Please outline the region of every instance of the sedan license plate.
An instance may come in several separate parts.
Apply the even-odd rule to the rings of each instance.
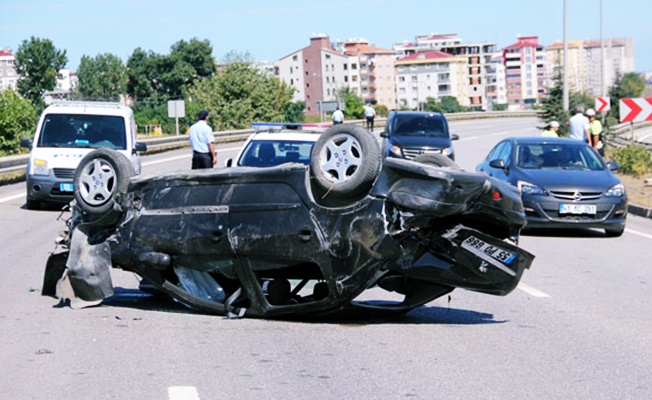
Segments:
[[[485,242],[473,236],[469,236],[462,244],[462,247],[476,254],[489,256],[498,261],[507,265],[511,264],[516,259],[516,255],[498,247]]]
[[[60,191],[63,192],[73,192],[73,183],[60,183]]]
[[[578,215],[582,214],[595,215],[597,210],[596,205],[586,204],[560,204],[559,209],[559,214],[569,214]]]

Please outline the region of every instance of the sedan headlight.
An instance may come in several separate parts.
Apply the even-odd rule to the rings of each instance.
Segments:
[[[35,159],[34,162],[32,171],[34,175],[48,175],[48,164],[46,160],[39,159]]]
[[[534,185],[528,182],[522,181],[518,181],[516,186],[520,189],[522,194],[533,195],[540,195],[544,196],[547,195],[546,191],[542,188],[536,185]]]
[[[606,197],[623,197],[625,194],[625,189],[624,185],[620,184],[617,184],[604,193]]]

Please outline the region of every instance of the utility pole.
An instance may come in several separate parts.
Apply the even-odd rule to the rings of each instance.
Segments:
[[[568,113],[569,107],[569,100],[568,77],[568,68],[567,55],[568,51],[567,32],[567,0],[564,0],[563,19],[563,111]]]
[[[606,51],[604,33],[604,19],[603,4],[603,0],[600,0],[600,25],[601,47],[601,91],[602,97],[607,97],[607,89],[606,66],[607,61],[606,58]]]

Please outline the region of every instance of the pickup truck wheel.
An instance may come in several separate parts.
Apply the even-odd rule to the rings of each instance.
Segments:
[[[321,190],[325,192],[326,196],[341,197],[350,197],[359,195],[369,190],[377,176],[381,165],[381,155],[379,143],[373,135],[362,127],[349,124],[338,124],[324,131],[313,147],[310,167],[314,179]]]
[[[129,181],[134,174],[133,167],[128,159],[116,151],[111,149],[102,148],[93,151],[82,158],[75,172],[74,179],[74,196],[80,208],[86,213],[96,215],[105,213],[113,208],[116,193],[126,193]]]

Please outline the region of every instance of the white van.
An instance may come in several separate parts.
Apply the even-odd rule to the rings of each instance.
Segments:
[[[84,156],[94,149],[103,147],[113,149],[126,156],[132,162],[136,175],[141,172],[141,164],[138,152],[146,151],[146,144],[136,142],[136,126],[132,109],[119,103],[66,101],[50,105],[43,112],[39,120],[33,141],[25,138],[20,146],[31,148],[31,152],[26,175],[27,192],[26,205],[28,209],[38,209],[42,201],[66,203],[74,199],[73,180],[76,167]]]

